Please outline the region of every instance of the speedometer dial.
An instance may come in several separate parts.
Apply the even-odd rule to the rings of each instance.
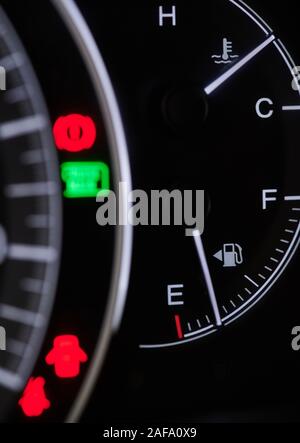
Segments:
[[[14,30],[1,8],[0,13],[1,91],[0,95],[1,191],[1,221],[0,232],[1,266],[0,325],[6,330],[5,344],[6,352],[0,352],[0,417],[8,407],[12,391],[16,392],[21,389],[30,373],[35,357],[39,350],[51,310],[56,288],[60,252],[61,234],[61,211],[60,188],[57,159],[54,152],[49,120],[42,96],[28,58]]]

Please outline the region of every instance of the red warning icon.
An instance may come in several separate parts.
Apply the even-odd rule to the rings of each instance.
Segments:
[[[46,396],[44,388],[45,384],[45,379],[42,377],[35,378],[31,377],[25,389],[22,397],[19,401],[19,405],[20,405],[22,409],[24,414],[28,417],[37,417],[42,415],[44,411],[50,407],[50,403]]]
[[[85,116],[78,114],[71,114],[71,115],[59,117],[54,124],[53,132],[56,145],[58,149],[73,152],[78,152],[92,148],[96,140],[96,127],[94,121],[89,116]]]
[[[65,335],[56,337],[54,341],[53,348],[46,357],[46,363],[49,365],[54,365],[55,373],[59,378],[73,378],[77,377],[80,373],[80,365],[88,360],[86,353],[81,349],[78,338],[73,335]]]

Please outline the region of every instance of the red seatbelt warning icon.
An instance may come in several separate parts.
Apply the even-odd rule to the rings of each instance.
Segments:
[[[81,349],[78,338],[73,335],[65,335],[56,337],[53,344],[53,348],[46,357],[46,363],[49,365],[54,365],[55,373],[59,378],[73,378],[77,377],[80,373],[80,364],[86,362],[88,358],[85,352]]]
[[[50,407],[50,403],[46,396],[44,388],[45,384],[45,381],[43,377],[39,377],[35,378],[31,377],[25,389],[22,397],[19,401],[19,405],[20,405],[22,409],[24,414],[29,417],[37,417],[42,415],[44,411]]]
[[[71,115],[59,117],[54,124],[53,131],[55,142],[58,149],[73,152],[78,152],[92,148],[96,140],[96,127],[92,118],[78,114],[71,114]]]

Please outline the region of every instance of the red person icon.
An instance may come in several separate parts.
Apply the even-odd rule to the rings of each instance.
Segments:
[[[19,401],[19,405],[20,405],[25,415],[29,417],[37,417],[41,415],[44,411],[50,407],[50,403],[46,396],[44,388],[45,385],[45,381],[43,377],[36,377],[38,378],[31,377],[25,389],[22,397]]]
[[[56,337],[53,344],[53,348],[46,357],[46,363],[49,365],[54,365],[55,370],[55,374],[60,378],[74,378],[78,376],[80,372],[80,364],[86,362],[88,358],[85,352],[81,349],[78,338],[73,335],[65,335]]]

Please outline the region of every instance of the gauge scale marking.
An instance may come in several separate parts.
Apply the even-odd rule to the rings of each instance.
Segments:
[[[9,407],[12,400],[12,392],[17,392],[22,389],[31,372],[42,343],[53,305],[58,277],[61,243],[61,195],[57,160],[52,138],[50,121],[41,91],[31,64],[15,31],[2,9],[0,9],[0,64],[6,77],[5,89],[0,91],[0,107],[1,111],[0,126],[1,160],[1,200],[2,212],[0,225],[1,237],[1,258],[0,283],[1,287],[0,306],[0,325],[6,330],[6,350],[0,353],[0,394],[2,401],[0,407],[0,416]]]

